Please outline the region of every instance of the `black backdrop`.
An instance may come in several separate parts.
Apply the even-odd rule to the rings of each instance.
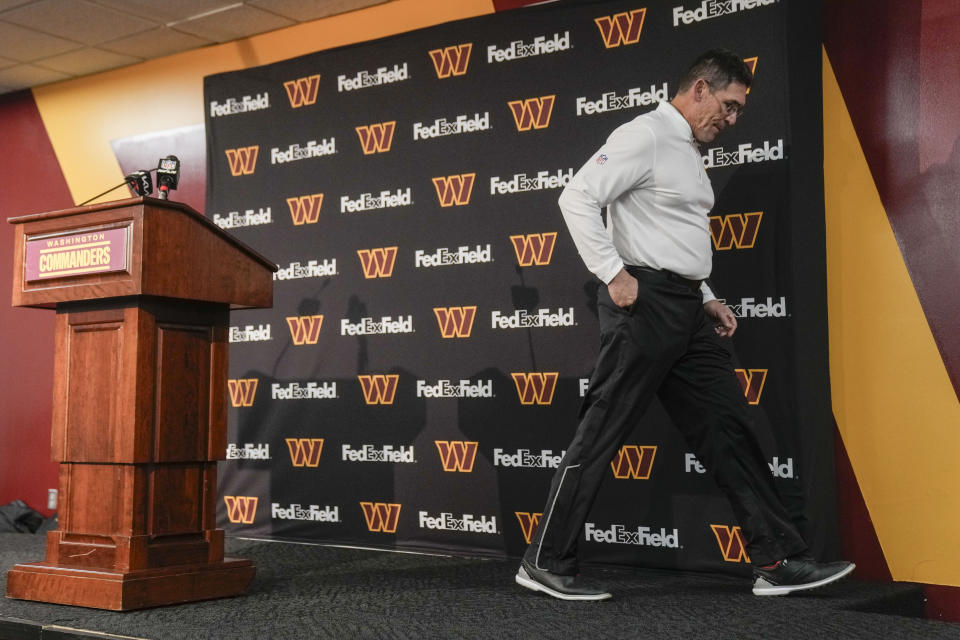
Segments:
[[[697,54],[713,46],[729,46],[755,65],[756,80],[740,124],[701,150],[717,197],[712,219],[715,287],[741,318],[731,349],[776,480],[798,518],[817,522],[807,533],[818,553],[836,546],[830,412],[827,382],[819,72],[816,4],[771,0],[708,0],[701,4],[654,1],[556,4],[505,12],[207,78],[208,216],[279,264],[273,309],[236,312],[231,316],[229,458],[221,464],[219,524],[235,535],[493,555],[519,555],[543,506],[551,474],[575,428],[575,417],[597,348],[596,281],[584,268],[555,205],[562,187],[615,127],[674,95],[679,74]],[[583,560],[661,567],[744,571],[746,559],[730,508],[656,404],[634,432],[612,467],[581,538]]]

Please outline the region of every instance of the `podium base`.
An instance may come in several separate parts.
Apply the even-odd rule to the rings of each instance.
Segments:
[[[255,567],[249,559],[227,558],[222,562],[199,565],[176,566],[128,572],[64,567],[42,562],[15,565],[7,574],[7,597],[11,598],[118,611],[123,611],[235,596],[244,592],[255,574]]]

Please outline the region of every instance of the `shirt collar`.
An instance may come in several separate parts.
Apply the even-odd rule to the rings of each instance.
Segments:
[[[675,133],[697,145],[697,142],[693,136],[692,128],[677,108],[668,101],[661,101],[656,109],[664,116],[667,123]]]

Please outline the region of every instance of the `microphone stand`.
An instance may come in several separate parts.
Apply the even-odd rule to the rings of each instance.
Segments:
[[[81,203],[76,206],[83,206],[121,187],[129,185],[127,184],[129,183],[125,181],[115,186]]]

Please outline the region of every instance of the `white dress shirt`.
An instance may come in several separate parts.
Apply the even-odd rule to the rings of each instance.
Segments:
[[[605,143],[576,174],[558,199],[561,211],[586,267],[604,282],[609,283],[625,264],[668,270],[693,280],[703,280],[709,276],[712,268],[712,251],[708,215],[714,203],[714,194],[690,126],[677,109],[668,102],[661,102],[655,110],[641,115],[614,130]],[[704,303],[716,298],[704,282],[701,287]],[[608,226],[604,228],[600,210],[608,207]]]

